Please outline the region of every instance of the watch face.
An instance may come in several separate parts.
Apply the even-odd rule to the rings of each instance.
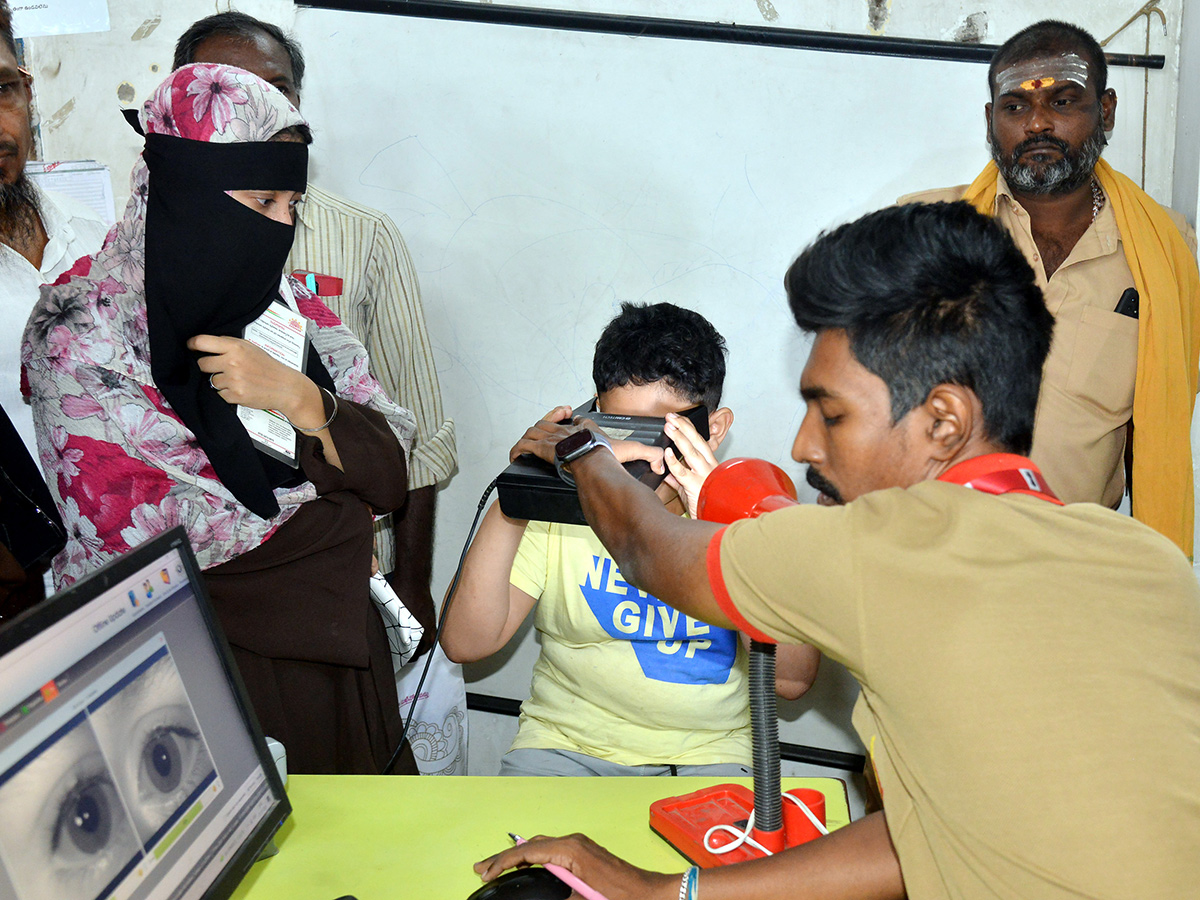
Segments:
[[[555,447],[556,458],[561,462],[568,462],[580,452],[593,444],[593,436],[589,430],[584,429],[563,439]]]

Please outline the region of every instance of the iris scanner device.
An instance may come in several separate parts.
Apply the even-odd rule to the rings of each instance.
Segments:
[[[503,513],[511,518],[571,524],[586,525],[575,487],[562,480],[552,465],[528,454],[523,454],[499,475],[497,482],[500,507]],[[647,445],[665,448],[674,446],[664,432],[665,418],[615,415],[594,411],[594,399],[574,409],[573,415],[590,419],[613,440],[634,440]],[[625,464],[625,468],[635,478],[652,489],[658,486],[665,476],[654,472],[647,461],[635,460]],[[709,436],[707,407],[700,405],[679,413],[694,425],[701,437],[707,440]]]

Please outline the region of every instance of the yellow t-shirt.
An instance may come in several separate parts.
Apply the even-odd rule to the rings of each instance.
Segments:
[[[1168,540],[1133,520],[1092,504],[1059,506],[1025,495],[994,496],[931,480],[909,488],[873,492],[841,508],[801,506],[732,525],[714,541],[709,564],[715,592],[736,620],[785,642],[810,642],[847,667],[863,686],[854,721],[876,767],[890,831],[911,898],[1140,898],[1194,900],[1200,889],[1200,587],[1185,558]]]
[[[538,599],[534,623],[541,640],[541,652],[533,671],[530,698],[523,703],[519,730],[511,748],[569,749],[623,765],[751,763],[746,656],[736,632],[720,629],[687,617],[624,581],[614,561],[589,527],[529,522],[510,575],[512,585]]]

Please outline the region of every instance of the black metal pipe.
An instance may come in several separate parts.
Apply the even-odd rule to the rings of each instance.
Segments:
[[[466,692],[467,709],[516,717],[520,712],[521,702],[513,699],[476,693]]]
[[[870,55],[980,63],[989,63],[997,45],[836,33],[765,26],[561,10],[448,0],[296,0],[296,5],[313,8],[403,16],[644,37],[706,41]],[[1164,55],[1107,54],[1108,65],[1160,69],[1165,67]]]
[[[855,754],[784,742],[780,742],[780,758],[787,761],[803,763],[861,774],[865,770],[866,758],[863,754]]]
[[[787,742],[780,742],[780,759],[857,773],[864,771],[866,756]],[[519,700],[472,692],[466,692],[467,709],[483,712],[515,717],[519,715],[521,704]]]

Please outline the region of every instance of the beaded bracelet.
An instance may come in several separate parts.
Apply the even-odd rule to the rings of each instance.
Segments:
[[[679,900],[698,900],[698,878],[699,868],[696,866],[692,866],[683,874],[680,886],[679,896]]]
[[[330,397],[333,405],[332,411],[327,419],[322,425],[315,428],[303,428],[294,424],[290,419],[286,419],[296,431],[309,435],[315,435],[329,427],[336,417],[338,412],[338,403],[336,395],[329,391],[324,387],[318,386],[321,391]]]

